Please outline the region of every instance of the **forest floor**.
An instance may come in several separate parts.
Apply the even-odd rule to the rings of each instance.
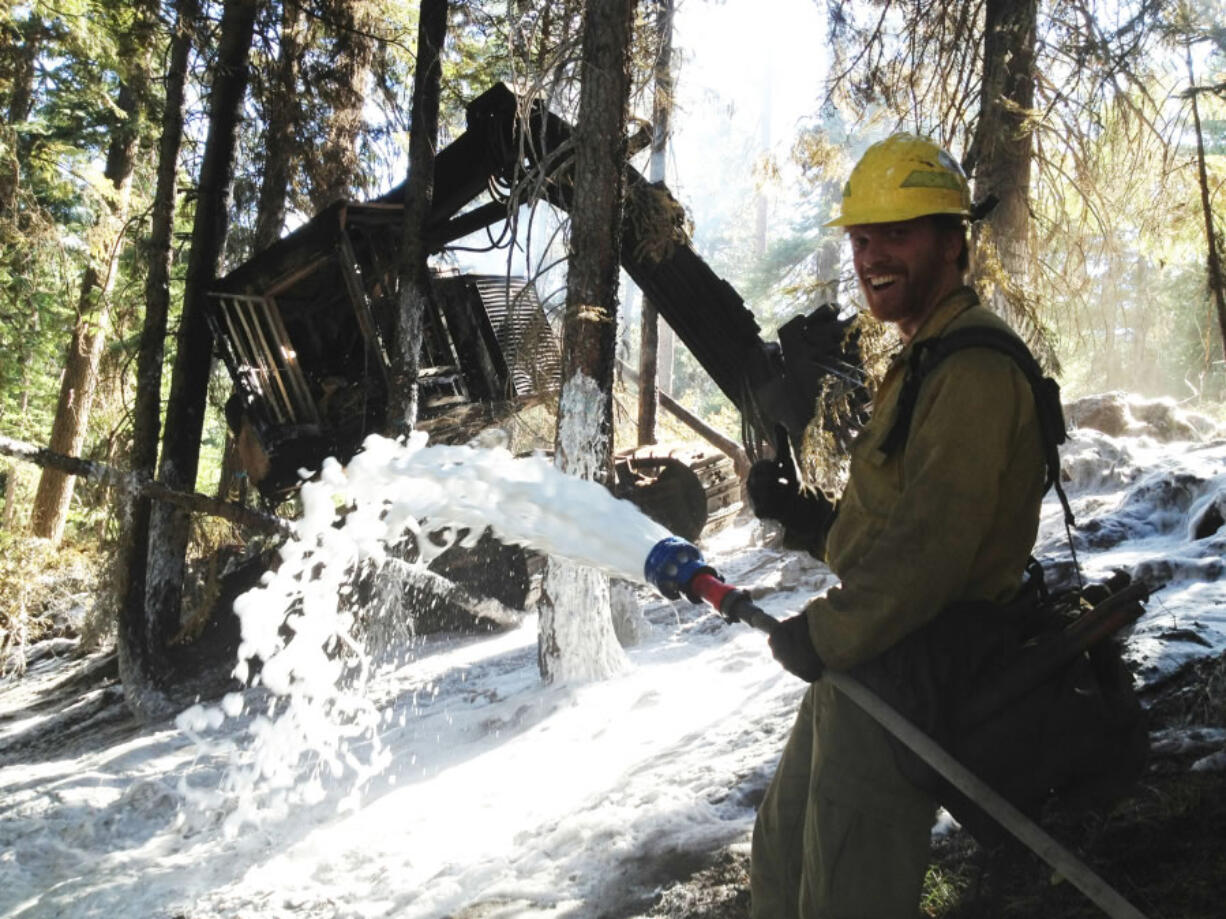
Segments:
[[[1151,735],[1151,757],[1145,775],[1132,794],[1105,817],[1045,812],[1041,826],[1150,919],[1219,919],[1226,901],[1226,786],[1221,755],[1192,768],[1218,740],[1214,732],[1226,731],[1226,656],[1194,662],[1144,696]],[[922,916],[941,919],[1095,919],[1104,913],[1069,882],[1056,878],[1050,867],[1031,852],[1022,850],[989,856],[966,831],[956,830],[935,840],[922,903]],[[746,919],[749,915],[748,844],[720,849],[700,870],[664,888],[648,916],[660,919]],[[1202,734],[1209,743],[1197,743]]]
[[[1220,746],[1220,732],[1226,732],[1226,655],[1194,662],[1144,696],[1151,733],[1151,760],[1139,786],[1105,818],[1048,811],[1041,822],[1046,829],[1150,919],[1217,919],[1226,900],[1226,786],[1221,753],[1205,761],[1204,751]],[[988,857],[967,832],[956,830],[935,839],[921,913],[934,919],[1030,919],[1091,919],[1103,913],[1068,882],[1054,882],[1051,869],[1035,855],[1019,850]],[[1,721],[47,707],[58,713],[25,749],[6,749],[6,755],[21,758],[49,745],[64,748],[110,746],[136,734],[141,728],[124,706],[113,655],[102,655],[66,669],[63,678],[48,681],[27,699],[8,698],[13,707]],[[675,859],[662,858],[650,867],[660,891],[643,917],[655,919],[746,919],[749,915],[749,843],[746,839],[703,855],[690,850],[678,851]],[[629,919],[624,901],[607,919]]]
[[[33,919],[128,915],[151,919],[526,919],[738,919],[749,915],[748,842],[754,816],[804,687],[782,672],[752,630],[726,626],[707,610],[639,592],[647,627],[624,674],[586,687],[546,687],[539,680],[535,621],[494,636],[424,635],[379,674],[369,697],[385,717],[379,740],[390,764],[374,782],[335,776],[312,805],[276,809],[278,788],[260,788],[256,803],[224,792],[258,753],[252,730],[264,696],[249,693],[253,707],[199,740],[170,722],[142,726],[126,708],[113,653],[83,654],[80,619],[93,591],[83,581],[53,576],[40,562],[0,566],[0,588],[48,585],[58,598],[39,642],[31,630],[24,678],[0,662],[0,915]],[[1085,542],[1082,562],[1091,581],[1122,567],[1166,586],[1127,638],[1128,656],[1149,717],[1152,757],[1137,787],[1106,819],[1047,812],[1042,825],[1150,919],[1220,918],[1226,895],[1226,543],[1226,440],[1187,445],[1090,432],[1066,444],[1069,485]],[[1099,917],[1100,909],[1031,854],[987,858],[966,832],[936,836],[921,909],[932,919]],[[773,616],[791,615],[834,578],[809,556],[776,547],[749,522],[712,541],[707,558]],[[212,700],[226,688],[235,635],[206,629],[194,638],[226,663],[216,684],[203,671],[180,687]],[[1036,556],[1060,565],[1065,537],[1054,499],[1046,509]],[[231,839],[223,830],[233,816],[246,831]],[[300,785],[316,788],[308,759]]]
[[[1226,755],[1204,756],[1226,736],[1226,654],[1194,661],[1143,694],[1151,736],[1151,757],[1141,783],[1106,818],[1049,811],[1042,816],[1043,827],[1150,919],[1217,919],[1226,900]],[[1049,919],[1090,919],[1103,913],[1070,883],[1054,881],[1051,869],[1035,855],[1020,849],[987,857],[969,834],[958,829],[935,838],[921,912],[932,919],[1004,919],[1030,917]],[[31,667],[31,681],[8,686],[0,727],[40,711],[56,713],[20,742],[5,744],[5,758],[20,760],[49,753],[117,746],[142,730],[125,706],[113,655],[103,653],[61,668],[56,660],[38,661]],[[705,853],[684,848],[671,857],[659,853],[648,869],[659,892],[649,906],[633,896],[623,900],[599,919],[744,919],[749,916],[748,839]],[[451,917],[473,919],[480,911]]]

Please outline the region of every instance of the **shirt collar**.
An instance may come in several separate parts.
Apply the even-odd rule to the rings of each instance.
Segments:
[[[956,288],[944,297],[918,330],[915,335],[896,356],[895,361],[906,361],[915,344],[920,341],[940,336],[955,319],[968,309],[979,304],[979,299],[973,288],[964,285]]]

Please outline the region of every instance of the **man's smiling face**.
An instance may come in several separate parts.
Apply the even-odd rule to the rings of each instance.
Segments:
[[[846,229],[851,243],[854,267],[870,311],[878,320],[896,323],[905,338],[910,339],[943,298],[963,282],[957,263],[963,243],[961,235],[940,228],[929,216],[889,223],[852,225]]]

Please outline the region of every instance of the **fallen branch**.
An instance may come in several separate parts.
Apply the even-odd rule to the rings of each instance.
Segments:
[[[658,393],[661,405],[679,420],[732,459],[735,471],[742,482],[747,478],[750,463],[744,448],[735,441],[727,437],[690,412],[667,393],[660,389]],[[633,385],[639,385],[638,373],[623,361],[619,361],[620,368],[624,377]]]
[[[187,493],[174,490],[158,482],[144,479],[129,471],[120,470],[102,463],[65,455],[31,444],[0,436],[0,455],[10,456],[42,467],[56,469],[65,473],[86,478],[115,487],[127,495],[168,502],[193,512],[222,518],[236,524],[265,533],[288,536],[292,534],[292,523],[281,517],[252,509],[242,505],[213,498],[195,492]]]

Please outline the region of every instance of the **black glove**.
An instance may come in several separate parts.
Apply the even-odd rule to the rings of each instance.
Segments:
[[[786,437],[786,431],[781,429],[778,434],[775,459],[762,459],[752,464],[746,480],[746,491],[755,514],[759,518],[776,520],[783,524],[790,542],[797,548],[807,548],[818,552],[833,521],[835,510],[833,504],[819,491],[802,490]]]
[[[802,613],[781,621],[768,640],[773,656],[787,670],[807,682],[814,682],[820,678],[824,670],[824,664],[812,644],[806,615]]]
[[[751,465],[747,478],[746,488],[754,513],[758,518],[781,520],[794,512],[794,504],[801,499],[801,492],[792,462],[776,459],[760,459]]]
[[[771,519],[784,522],[796,515],[796,505],[803,497],[796,466],[791,450],[788,432],[784,425],[778,424],[775,430],[775,457],[771,459],[761,459],[752,464],[746,480],[746,490],[755,514],[759,518]]]

